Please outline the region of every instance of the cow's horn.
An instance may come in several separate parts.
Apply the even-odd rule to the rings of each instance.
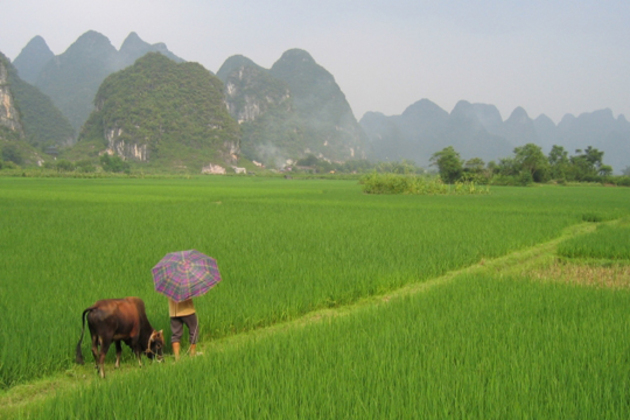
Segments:
[[[154,340],[154,338],[156,333],[155,329],[150,336],[148,343],[148,348],[150,348],[151,344]]]

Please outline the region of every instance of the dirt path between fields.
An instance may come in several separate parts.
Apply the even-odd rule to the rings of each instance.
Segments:
[[[385,294],[366,297],[348,305],[327,309],[316,310],[296,319],[205,343],[199,343],[199,350],[206,354],[231,348],[239,344],[250,340],[333,318],[355,313],[365,308],[390,304],[400,298],[428,291],[452,281],[460,275],[480,273],[517,275],[538,270],[542,267],[552,266],[555,260],[554,251],[557,245],[568,238],[594,231],[598,225],[594,223],[584,223],[569,227],[556,239],[491,260],[484,260],[474,265],[450,272],[442,276],[419,283],[412,283]],[[0,393],[0,418],[14,418],[21,408],[39,403],[52,396],[71,392],[79,387],[84,386],[97,379],[92,363],[82,366],[76,366],[64,372],[42,379],[19,385]],[[117,370],[109,369],[108,374],[112,377],[117,377],[138,369],[136,363],[125,363]],[[173,357],[167,357],[165,363],[174,363]],[[181,363],[186,363],[186,357],[182,357]]]

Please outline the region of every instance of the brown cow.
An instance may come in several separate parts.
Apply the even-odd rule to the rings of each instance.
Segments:
[[[100,300],[90,307],[84,310],[82,314],[83,326],[81,336],[76,349],[76,361],[79,365],[84,363],[81,348],[85,327],[85,315],[88,314],[88,323],[92,340],[92,351],[100,377],[105,378],[104,361],[112,341],[116,344],[116,359],[115,368],[119,367],[122,350],[121,341],[125,342],[136,355],[141,366],[141,354],[145,353],[150,359],[156,358],[159,362],[163,359],[162,350],[164,346],[163,330],[155,331],[147,319],[144,302],[135,296],[121,299],[112,299]]]

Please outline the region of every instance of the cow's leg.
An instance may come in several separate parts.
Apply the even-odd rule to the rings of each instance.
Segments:
[[[99,361],[98,365],[99,371],[101,378],[105,378],[104,366],[105,358],[111,344],[112,340],[107,338],[103,338],[101,342],[101,346],[99,356]]]
[[[136,355],[139,365],[139,367],[142,367],[142,362],[141,358],[142,354],[141,351],[137,350],[136,352],[135,350]]]
[[[95,368],[98,369],[99,348],[100,337],[96,334],[92,334],[94,335],[91,335],[92,340],[92,344],[91,349],[94,359],[95,363]]]
[[[116,357],[115,368],[119,368],[120,364],[121,355],[122,351],[121,341],[117,340],[119,341],[115,341],[116,351]]]
[[[131,339],[129,343],[129,344],[137,358],[139,365],[139,367],[142,367],[142,363],[141,358],[142,352],[140,349],[139,338],[140,337],[136,336],[132,338]]]

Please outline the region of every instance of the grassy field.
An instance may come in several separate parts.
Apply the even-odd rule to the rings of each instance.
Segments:
[[[601,225],[597,231],[586,237],[580,238],[575,238],[562,244],[558,251],[559,255],[569,258],[621,260],[626,260],[630,262],[630,218],[627,218],[614,225]]]
[[[308,418],[486,418],[627,418],[630,414],[630,318],[627,310],[630,294],[527,281],[510,277],[464,276],[451,283],[383,307],[372,307],[355,314],[252,341],[225,351],[216,351],[181,366],[174,364],[126,375],[107,382],[100,381],[71,395],[55,398],[29,414],[32,418]]]
[[[630,214],[627,189],[599,188],[494,188],[488,196],[374,196],[362,194],[356,181],[207,178],[186,180],[72,179],[0,179],[0,272],[0,307],[6,315],[0,327],[0,382],[4,388],[73,368],[73,349],[80,331],[80,312],[98,299],[134,295],[144,298],[153,326],[169,330],[165,298],[153,292],[150,269],[166,252],[194,248],[217,258],[225,281],[197,302],[204,342],[292,319],[316,309],[345,305],[367,296],[384,293],[557,237],[564,228],[596,215],[598,220],[613,219]],[[405,334],[403,326],[425,316],[411,315],[421,303],[409,301],[387,315],[366,315],[328,327],[317,327],[277,340],[261,341],[191,363],[204,364],[203,369],[182,369],[183,381],[194,380],[194,370],[213,372],[208,385],[189,383],[211,392],[232,393],[240,375],[250,389],[233,400],[249,398],[247,392],[286,396],[285,407],[267,406],[261,417],[276,411],[292,416],[299,386],[306,377],[299,364],[314,375],[313,383],[303,385],[318,397],[303,395],[305,415],[317,417],[315,409],[329,409],[324,418],[360,413],[361,404],[353,392],[354,382],[339,382],[346,390],[344,407],[333,406],[331,394],[317,381],[332,380],[342,354],[327,360],[328,333],[346,337],[352,329],[365,334],[354,338],[358,352],[347,361],[368,357],[360,369],[375,370],[372,388],[356,388],[358,392],[384,392],[380,386],[391,386],[390,398],[404,386],[384,375],[391,359],[407,359],[424,335]],[[464,282],[480,290],[477,298],[468,303],[460,301],[473,291],[464,288],[459,298],[424,305],[433,312],[438,306],[444,318],[431,321],[431,334],[447,334],[449,326],[474,313],[458,308],[476,303],[478,311],[488,294],[488,311],[504,329],[501,312],[513,306],[504,295],[515,281],[487,279],[497,293],[480,288],[487,281],[474,277]],[[101,390],[114,401],[124,390],[123,379],[87,387],[71,398],[60,398],[45,409],[70,414],[73,406],[97,407],[83,403]],[[192,417],[217,416],[256,417],[253,403],[241,403],[234,411],[219,402],[210,407],[200,403],[191,408],[178,408],[162,402],[157,406]],[[129,373],[150,394],[179,392],[164,384],[179,372],[175,366]],[[467,375],[450,384],[434,372],[436,389],[422,391],[427,398],[446,398],[450,392],[462,393],[479,387],[469,366]],[[402,334],[382,366],[361,352],[389,345],[376,335],[373,344],[363,341],[373,334]],[[549,291],[557,299],[568,292],[560,287],[534,283],[519,291],[523,305],[532,305]],[[437,416],[443,404],[409,401],[414,379],[398,375],[398,381],[410,380],[397,405]],[[458,343],[480,354],[491,351],[485,328],[478,328]],[[523,327],[510,337],[520,342],[501,351],[524,353],[529,339],[541,341],[544,333]],[[305,364],[298,356],[284,371],[273,363],[283,363],[281,355],[296,352],[316,361],[311,351],[319,352],[325,366]],[[552,304],[545,300],[537,312],[542,326],[552,330],[556,318],[570,324],[576,307],[565,308],[566,313],[546,319],[542,308]],[[420,360],[437,358],[442,350],[427,350],[393,368],[396,373],[412,370]],[[389,412],[391,403],[379,402],[366,408],[373,418]],[[221,379],[240,360],[248,360],[249,369]],[[469,395],[465,409],[483,410],[479,395]],[[624,293],[615,293],[606,304],[612,307],[627,305]],[[512,374],[513,367],[497,367],[498,379]],[[540,405],[512,413],[539,413],[547,407]],[[381,317],[393,317],[388,329],[380,332]],[[456,414],[460,408],[446,404],[444,414]],[[552,356],[540,350],[536,364]],[[519,378],[510,389],[518,391],[524,380]],[[593,314],[604,308],[598,297]],[[621,316],[612,308],[608,320]],[[138,409],[150,413],[152,409],[141,403]],[[359,375],[356,380],[369,385],[370,381]],[[496,399],[503,392],[487,390]],[[597,373],[607,381],[611,372]],[[596,401],[586,408],[597,409]]]

